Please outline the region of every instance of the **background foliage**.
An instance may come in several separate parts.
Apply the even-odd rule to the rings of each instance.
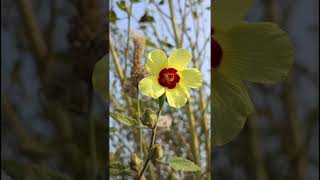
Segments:
[[[102,0],[78,0],[74,1],[38,0],[21,0],[11,1],[3,0],[1,6],[1,102],[1,179],[79,179],[105,179],[107,152],[106,139],[105,102],[93,92],[91,78],[94,64],[106,54],[107,37],[105,32],[107,4]]]

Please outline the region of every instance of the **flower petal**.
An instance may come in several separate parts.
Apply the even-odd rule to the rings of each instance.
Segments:
[[[168,67],[170,68],[174,68],[179,71],[183,70],[185,67],[186,69],[189,63],[192,58],[192,57],[191,53],[186,50],[182,48],[174,50],[173,50],[170,55],[168,59]]]
[[[168,61],[167,57],[164,51],[163,51],[159,49],[155,49],[150,52],[149,51],[148,58],[146,65],[146,68],[150,75],[158,75],[161,70],[167,67]]]
[[[203,79],[202,75],[200,71],[194,68],[187,68],[179,72],[180,78],[180,82],[178,83],[189,88],[199,88],[201,86]]]
[[[278,26],[272,23],[257,23],[251,24],[243,23],[236,26],[223,34],[218,34],[216,37],[223,50],[223,57],[222,62],[219,68],[219,71],[229,76],[240,79],[254,82],[267,83],[274,83],[284,79],[287,75],[292,65],[294,56],[293,47],[286,32],[282,31]]]
[[[216,145],[222,145],[228,143],[238,135],[245,123],[248,116],[252,113],[254,109],[246,87],[243,82],[226,76],[218,72],[214,72],[212,78],[213,76],[213,97],[212,101],[213,113],[212,133],[213,137],[213,143]]]
[[[166,95],[168,102],[168,103],[171,107],[178,108],[179,108],[185,105],[187,101],[190,97],[190,95],[186,87],[185,87],[181,85],[177,84],[177,86],[173,89],[166,89]]]
[[[252,4],[252,0],[216,0],[213,4],[213,13],[210,13],[214,16],[212,17],[213,21],[213,25],[215,30],[226,30],[241,22],[245,17],[248,12],[248,11]]]
[[[143,94],[147,96],[149,96],[156,99],[157,98],[161,96],[161,95],[165,93],[165,88],[163,87],[159,84],[156,76],[150,76],[143,78],[139,83],[139,91]]]

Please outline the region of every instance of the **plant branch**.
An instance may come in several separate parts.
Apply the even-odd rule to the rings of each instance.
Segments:
[[[175,17],[174,13],[174,9],[172,0],[168,0],[170,1],[167,3],[169,3],[170,15],[172,26],[174,31],[175,37],[175,38],[176,45],[179,49],[181,46],[179,38],[180,37],[179,34],[178,28]]]
[[[152,133],[149,146],[148,150],[148,154],[149,153],[151,149],[154,145],[157,131],[158,122],[162,109],[162,107],[160,107],[157,113],[157,117],[155,126],[152,130]],[[143,168],[138,177],[138,180],[141,180],[142,177],[151,159],[150,159],[149,155],[148,155],[143,167]]]
[[[211,163],[211,151],[210,138],[208,126],[208,122],[206,110],[206,107],[203,94],[203,90],[201,89],[199,90],[200,106],[200,111],[201,111],[203,115],[202,121],[202,128],[204,132],[205,137],[205,141],[207,157],[207,168],[208,172],[207,175],[207,179],[211,179],[210,167]]]
[[[137,122],[141,122],[140,118],[141,116],[140,104],[139,93],[139,89],[140,88],[136,87],[137,91],[137,111],[138,113],[137,118]],[[144,148],[143,137],[142,131],[143,130],[139,129],[139,138],[140,150],[140,154],[141,158],[143,154],[143,146]]]
[[[47,60],[46,58],[48,53],[48,51],[47,46],[43,37],[43,35],[33,13],[32,7],[32,3],[28,0],[17,0],[17,5],[26,28],[26,33],[31,43],[31,47],[34,54],[36,58],[41,65],[39,68],[43,66]]]
[[[128,19],[128,23],[127,30],[128,28],[127,35],[127,42],[125,50],[125,60],[124,75],[124,80],[125,78],[124,82],[126,79],[127,69],[128,63],[128,59],[129,47],[131,28],[131,18],[133,7],[133,2],[130,1],[130,9],[128,13],[127,11]]]
[[[120,65],[120,61],[118,57],[114,47],[112,43],[111,33],[110,35],[109,33],[109,46],[111,51],[112,59],[115,65],[116,71],[118,75],[122,85],[124,85],[124,74],[122,70]]]

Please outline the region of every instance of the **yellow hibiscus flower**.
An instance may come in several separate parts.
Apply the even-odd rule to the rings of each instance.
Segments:
[[[212,53],[212,96],[213,118],[212,128],[213,142],[216,145],[222,145],[227,143],[233,139],[240,131],[243,127],[247,118],[254,110],[251,100],[246,87],[243,81],[248,81],[267,84],[272,84],[284,79],[287,75],[293,62],[293,47],[288,37],[287,33],[282,30],[274,23],[250,23],[242,22],[253,1],[251,0],[218,0],[213,3],[213,17],[214,29],[211,49]]]
[[[139,83],[139,91],[143,94],[150,97],[154,98],[158,98],[165,93],[168,103],[172,107],[179,108],[185,105],[190,96],[187,88],[197,88],[201,86],[202,82],[202,75],[198,69],[192,68],[187,68],[192,56],[187,50],[181,49],[173,50],[167,59],[166,53],[159,49],[155,49],[149,53],[147,59],[146,68],[148,72],[148,76],[142,79]]]

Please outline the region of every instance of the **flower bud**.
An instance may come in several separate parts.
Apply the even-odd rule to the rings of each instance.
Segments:
[[[175,174],[174,172],[169,175],[169,180],[179,180],[179,178],[176,173]]]
[[[130,165],[131,169],[138,173],[141,171],[143,164],[142,160],[134,153],[131,155],[131,160]]]
[[[164,151],[161,144],[155,144],[151,149],[149,155],[150,157],[149,158],[153,160],[161,160],[164,156]]]
[[[154,128],[155,124],[156,124],[157,116],[155,112],[148,108],[144,111],[141,121],[142,119],[142,124],[150,128]]]

